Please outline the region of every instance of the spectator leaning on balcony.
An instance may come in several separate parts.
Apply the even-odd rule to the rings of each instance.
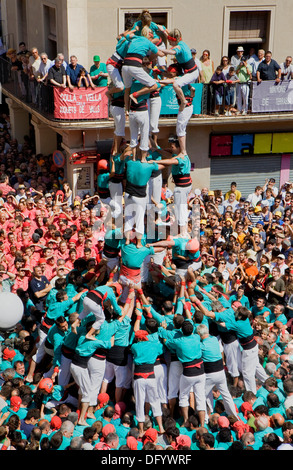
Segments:
[[[257,81],[260,82],[264,80],[274,80],[278,83],[281,79],[281,68],[279,64],[273,59],[272,60],[272,55],[271,51],[267,51],[265,54],[265,59],[259,65],[257,71]]]
[[[39,78],[37,78],[37,81],[40,82],[47,82],[47,78],[49,69],[54,65],[54,61],[50,60],[45,52],[43,52],[40,54],[41,62],[38,70],[39,74]]]
[[[244,48],[241,46],[239,46],[236,51],[236,54],[231,57],[231,64],[235,69],[236,70],[240,63],[243,62],[244,58]]]
[[[85,68],[82,65],[78,64],[78,60],[76,56],[72,55],[71,57],[70,55],[70,63],[67,67],[66,69],[67,81],[68,87],[69,87],[71,91],[77,86],[77,83],[81,69]],[[90,76],[90,75],[86,70],[86,75],[89,81],[91,87],[93,88],[95,87]]]
[[[254,48],[250,48],[249,53],[246,59],[247,64],[249,64],[252,68],[252,77],[256,77],[256,71],[259,63],[259,59],[257,54],[256,56],[256,52]]]
[[[48,83],[53,86],[61,87],[62,88],[66,88],[66,72],[64,67],[62,64],[62,60],[56,56],[54,64],[49,70],[48,73]]]
[[[39,68],[41,61],[41,59],[37,48],[32,48],[31,51],[31,55],[29,59],[29,68],[30,90],[33,104],[34,103],[35,104],[37,100],[37,90],[36,86],[37,82],[37,79],[39,75]]]
[[[285,61],[280,64],[281,70],[281,79],[284,80],[291,80],[293,77],[293,71],[292,58],[291,56],[287,56],[285,60]]]
[[[93,60],[94,64],[91,66],[90,71],[90,75],[94,84],[95,85],[99,87],[103,87],[107,86],[108,82],[108,76],[109,76],[106,69],[106,65],[105,63],[101,63],[99,55],[94,55]]]

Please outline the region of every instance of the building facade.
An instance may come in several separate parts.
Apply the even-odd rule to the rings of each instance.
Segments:
[[[52,60],[61,51],[67,61],[72,53],[77,56],[79,62],[89,69],[96,53],[104,63],[115,49],[117,35],[124,31],[126,19],[132,14],[136,18],[143,8],[148,8],[154,20],[170,29],[176,27],[180,29],[184,40],[191,48],[195,48],[199,59],[204,49],[208,49],[216,68],[224,55],[232,56],[240,44],[248,55],[250,48],[272,50],[273,58],[280,64],[289,55],[293,55],[290,32],[293,16],[290,0],[245,0],[207,0],[203,2],[199,0],[161,0],[160,6],[139,0],[126,2],[106,0],[1,0],[1,20],[3,41],[7,48],[18,48],[19,42],[24,41],[28,48],[37,47],[39,52],[46,51]],[[202,112],[194,115],[189,122],[187,133],[187,150],[192,163],[193,187],[229,190],[231,181],[236,181],[243,195],[253,191],[256,184],[265,183],[265,178],[274,176],[278,184],[293,177],[293,165],[291,155],[293,148],[291,144],[293,111],[281,106],[272,112],[252,112],[244,116],[216,116]],[[9,108],[13,135],[21,141],[31,123],[34,127],[37,152],[48,154],[60,149],[64,152],[67,177],[75,191],[94,191],[95,173],[95,162],[91,157],[76,165],[71,156],[77,152],[86,152],[95,149],[97,142],[106,142],[112,140],[114,124],[112,119],[56,119],[21,99],[14,90],[3,84],[2,90]],[[160,122],[160,144],[167,147],[169,135],[175,133],[176,115],[161,115]],[[290,96],[287,89],[284,96]]]

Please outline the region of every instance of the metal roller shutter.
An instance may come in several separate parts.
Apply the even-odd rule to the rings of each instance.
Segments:
[[[257,185],[263,186],[266,178],[275,178],[276,182],[276,186],[279,186],[281,163],[281,155],[273,156],[263,156],[259,157],[253,156],[229,158],[223,158],[219,157],[215,158],[211,158],[210,190],[222,189],[224,195],[229,190],[232,181],[237,182],[237,189],[239,189],[244,197],[247,197],[253,191]]]

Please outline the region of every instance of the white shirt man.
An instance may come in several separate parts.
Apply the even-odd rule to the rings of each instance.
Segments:
[[[231,206],[233,212],[237,209],[239,204],[237,200],[236,199],[236,195],[235,193],[231,193],[229,196],[229,198],[224,201],[222,205],[224,208],[225,213],[226,211],[228,206]]]
[[[291,80],[293,77],[293,71],[292,58],[291,56],[287,56],[285,60],[285,61],[280,64],[281,70],[281,79],[284,80]]]

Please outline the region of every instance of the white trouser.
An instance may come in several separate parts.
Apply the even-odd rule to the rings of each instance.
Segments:
[[[123,80],[120,73],[120,69],[119,69],[115,67],[111,64],[107,64],[106,67],[106,69],[113,84],[115,88],[119,88],[123,90],[124,89],[124,85]]]
[[[106,257],[103,253],[102,259],[107,261],[107,274],[109,275],[112,270],[113,270],[115,266],[119,266],[119,257],[111,258]],[[118,279],[119,275],[118,269],[114,274],[113,280],[115,283]]]
[[[233,377],[239,377],[240,374],[238,365],[239,351],[239,344],[238,340],[236,340],[231,343],[227,344],[226,344],[222,342],[226,360],[226,364],[228,371],[229,374]]]
[[[105,319],[102,306],[98,304],[94,301],[86,296],[83,300],[83,310],[80,312],[79,317],[81,320],[83,319],[90,313],[94,314],[96,320],[93,324],[93,329],[94,327],[97,331],[98,330],[104,321]]]
[[[188,218],[188,208],[187,204],[188,196],[191,190],[191,185],[187,187],[181,187],[175,186],[174,193],[173,191],[175,207],[176,215],[177,222],[179,226],[184,226],[187,224]]]
[[[110,105],[110,112],[112,116],[114,119],[114,123],[115,127],[114,134],[119,137],[124,137],[125,135],[125,112],[124,108],[117,106]]]
[[[89,395],[89,400],[90,406],[95,406],[97,403],[97,397],[100,392],[101,385],[104,377],[106,362],[106,360],[99,360],[92,356],[88,362],[88,368],[90,384]]]
[[[177,116],[176,127],[176,133],[178,137],[183,137],[186,135],[186,131],[187,125],[193,113],[193,107],[192,105],[190,106],[186,106],[183,110],[178,112]]]
[[[256,366],[256,378],[262,383],[264,383],[267,379],[269,377],[266,372],[265,370],[259,361],[259,359]]]
[[[257,366],[259,362],[258,351],[258,344],[254,348],[246,350],[239,348],[239,354],[241,354],[240,360],[241,362],[241,370],[243,378],[245,388],[247,391],[251,391],[256,395],[256,381],[255,379]]]
[[[141,267],[141,282],[143,283],[147,283],[151,278],[151,274],[150,276],[149,270],[151,255],[147,255],[144,260]]]
[[[59,368],[58,379],[58,384],[64,387],[65,386],[69,383],[71,373],[70,371],[71,363],[71,359],[67,358],[62,354],[61,355],[61,359]]]
[[[122,183],[115,183],[111,181],[109,181],[109,188],[111,199],[110,205],[111,209],[114,208],[114,210],[112,210],[112,216],[117,219],[121,216],[122,218],[123,204],[123,187]]]
[[[188,407],[190,398],[190,392],[193,392],[195,397],[197,411],[206,411],[205,394],[205,384],[206,378],[204,373],[198,376],[188,377],[182,374],[180,379],[179,390],[179,407]]]
[[[179,389],[180,379],[182,375],[183,369],[182,363],[179,361],[171,361],[169,366],[168,379],[168,398],[169,400],[175,398],[177,398],[179,391]]]
[[[142,85],[146,86],[151,87],[156,84],[156,80],[149,75],[142,67],[139,67],[127,65],[123,65],[122,70],[122,76],[125,87],[126,88],[131,88],[132,83],[134,79],[138,80]]]
[[[84,402],[89,403],[90,401],[90,389],[91,383],[88,370],[89,369],[81,367],[72,363],[71,364],[71,368],[70,366],[71,373],[75,381],[79,388],[79,394],[81,398],[81,402]]]
[[[147,151],[149,148],[149,121],[148,110],[142,111],[136,111],[130,110],[129,115],[130,142],[130,147],[135,148],[138,144],[138,140],[140,135],[139,148],[143,151]]]
[[[157,389],[159,397],[160,403],[163,404],[167,404],[168,402],[168,390],[167,365],[165,364],[159,364],[154,366],[154,371],[157,384]]]
[[[148,204],[152,204],[151,200],[151,196],[157,203],[160,203],[161,199],[162,187],[162,173],[158,175],[150,178],[148,184]]]
[[[104,377],[103,381],[110,384],[115,377],[115,386],[119,388],[124,388],[127,381],[128,375],[128,367],[127,365],[123,366],[119,366],[112,363],[108,361],[106,361],[106,365]]]
[[[133,380],[133,387],[135,402],[136,418],[138,422],[145,422],[145,402],[147,401],[150,405],[152,409],[152,413],[154,417],[162,416],[161,404],[158,396],[156,379],[154,378],[148,379],[141,378]]]
[[[166,56],[160,57],[162,56],[157,56],[156,61],[156,65],[157,63],[158,67],[165,67],[166,65]],[[165,44],[163,41],[158,47],[158,49],[165,50],[166,48]]]
[[[124,210],[125,218],[125,222],[124,231],[127,232],[131,231],[135,225],[135,229],[138,234],[143,235],[145,230],[144,224],[144,220],[146,208],[147,200],[147,196],[140,198],[142,197],[131,196],[126,192],[124,197],[125,203],[125,212]]]
[[[120,275],[119,278],[119,283],[121,284],[122,288],[122,293],[120,297],[120,301],[123,305],[124,304],[128,296],[129,290],[129,284],[134,282],[123,275]],[[138,283],[134,283],[135,290],[136,289],[140,289],[141,287],[141,279]]]
[[[39,328],[39,340],[36,346],[37,348],[37,350],[35,354],[32,358],[37,364],[40,363],[43,358],[45,354],[45,347],[44,347],[47,334],[44,332]]]
[[[238,83],[236,89],[236,94],[237,110],[241,112],[242,111],[246,111],[246,113],[248,109],[249,91],[249,85],[246,83]]]
[[[213,386],[217,388],[221,394],[225,410],[228,415],[232,415],[237,417],[237,413],[235,405],[231,395],[228,389],[226,377],[224,370],[221,371],[209,373],[206,374],[206,389],[205,391],[208,402],[209,401],[212,411],[214,406],[212,406],[213,400],[212,392]]]
[[[185,73],[184,75],[175,78],[176,84],[182,88],[184,86],[193,83],[195,83],[199,75],[199,70],[197,69],[190,73]]]
[[[153,97],[149,98],[148,102],[149,108],[149,118],[150,124],[149,128],[150,132],[150,136],[153,133],[159,133],[159,128],[158,126],[160,115],[162,103],[161,96],[155,96],[157,97]]]

